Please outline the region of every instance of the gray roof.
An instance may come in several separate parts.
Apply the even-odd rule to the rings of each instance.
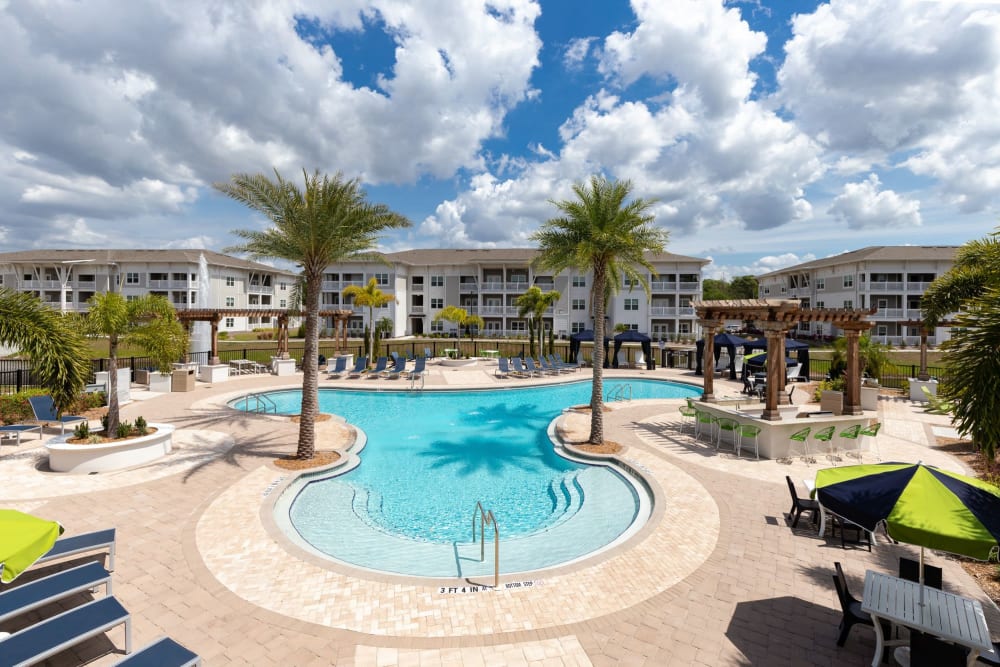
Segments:
[[[514,262],[527,265],[538,255],[539,250],[530,248],[499,248],[497,249],[416,249],[383,254],[388,261],[415,266],[454,265],[481,263],[493,263]],[[647,260],[653,262],[695,262],[705,266],[710,261],[706,259],[666,253],[657,254],[646,253]]]
[[[68,261],[93,260],[98,264],[119,263],[187,263],[198,264],[200,255],[204,254],[209,265],[283,274],[291,276],[296,274],[260,263],[242,259],[209,250],[192,249],[43,249],[0,253],[0,264],[9,263],[23,263],[52,264]]]
[[[880,261],[953,261],[959,246],[871,246],[829,257],[815,260],[759,275],[758,279],[793,272],[828,267],[857,262]]]

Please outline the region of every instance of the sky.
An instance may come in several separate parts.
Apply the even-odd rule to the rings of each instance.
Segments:
[[[572,186],[597,174],[632,182],[634,196],[653,199],[656,223],[669,231],[668,252],[711,259],[706,277],[753,275],[871,245],[957,245],[990,234],[1000,223],[1000,2],[894,0],[633,0],[213,0],[0,0],[0,34],[5,37],[0,79],[0,248],[225,248],[238,242],[233,229],[263,229],[268,221],[212,188],[237,173],[278,173],[300,182],[304,169],[359,179],[369,198],[407,216],[413,226],[384,236],[379,249],[533,247],[529,235],[558,212],[552,202],[572,198]]]

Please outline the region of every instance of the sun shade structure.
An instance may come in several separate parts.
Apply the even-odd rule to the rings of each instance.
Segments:
[[[58,522],[43,519],[14,510],[0,508],[0,582],[8,584],[50,550],[63,529]]]
[[[713,340],[714,358],[714,363],[710,360],[707,365],[711,367],[718,362],[723,348],[727,349],[729,353],[730,365],[730,379],[736,379],[736,373],[735,361],[736,355],[736,347],[743,346],[748,342],[745,338],[724,332],[715,335]],[[695,375],[702,375],[702,363],[704,356],[705,340],[701,339],[696,342],[696,366]]]
[[[618,353],[624,342],[636,342],[640,343],[646,364],[647,370],[654,370],[655,364],[651,351],[651,340],[649,336],[640,332],[632,330],[628,330],[614,335],[614,346],[613,363],[614,367],[618,368]]]
[[[576,360],[581,347],[581,343],[594,341],[594,330],[586,330],[570,335],[570,346],[569,355],[571,360]],[[605,336],[604,347],[605,345],[604,367],[609,369],[610,365],[608,350],[610,341],[610,337]]]

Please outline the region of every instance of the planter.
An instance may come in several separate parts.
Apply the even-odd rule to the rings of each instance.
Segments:
[[[914,378],[909,378],[909,396],[910,400],[924,403],[929,402],[921,387],[926,387],[928,391],[932,396],[936,396],[937,392],[938,380],[930,380],[924,381]]]
[[[106,472],[128,468],[153,461],[169,453],[172,448],[172,435],[176,427],[166,424],[151,423],[147,426],[157,429],[155,433],[120,441],[101,444],[70,444],[65,441],[72,438],[72,434],[55,437],[45,446],[49,452],[49,466],[53,472],[85,473]]]
[[[199,368],[199,374],[198,379],[203,382],[210,383],[214,383],[228,380],[230,368],[228,364],[218,364],[216,365],[201,365]]]
[[[835,415],[841,415],[843,412],[843,392],[835,391],[821,391],[820,410],[826,412],[831,412]]]
[[[291,358],[271,357],[271,367],[274,374],[278,376],[284,376],[295,375],[296,363],[295,359]]]
[[[455,359],[443,358],[440,363],[441,366],[452,367],[464,367],[475,366],[478,360],[474,359]]]
[[[880,390],[876,387],[864,386],[860,388],[860,400],[862,409],[867,410],[876,411],[878,408],[877,404]]]
[[[172,377],[170,373],[165,373],[150,371],[149,374],[149,390],[152,392],[156,392],[169,393],[171,390],[171,385]]]

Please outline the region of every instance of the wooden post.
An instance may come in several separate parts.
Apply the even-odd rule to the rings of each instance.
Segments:
[[[921,381],[930,381],[930,376],[927,369],[928,339],[928,330],[921,326],[920,345],[920,370],[916,378]]]
[[[844,323],[840,325],[844,332],[847,343],[847,350],[846,369],[847,379],[844,396],[843,415],[863,415],[863,410],[860,404],[861,371],[859,353],[859,341],[862,328],[867,329],[869,324],[865,323],[863,327],[857,326],[857,323]]]
[[[219,365],[220,363],[218,352],[218,331],[221,315],[217,312],[212,315],[211,321],[211,354],[210,365]]]
[[[701,400],[708,402],[714,402],[714,374],[715,370],[714,347],[714,338],[716,331],[724,326],[724,322],[717,320],[699,320],[698,324],[702,327],[704,344],[703,351],[703,362],[704,366],[703,383],[703,394]]]
[[[762,419],[772,421],[782,420],[778,407],[782,399],[787,403],[787,397],[784,393],[785,360],[785,335],[786,327],[784,323],[774,322],[764,322],[762,326],[767,340],[767,377],[766,386],[765,409],[762,415]]]

